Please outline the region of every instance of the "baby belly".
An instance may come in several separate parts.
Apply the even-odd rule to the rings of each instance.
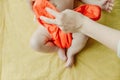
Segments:
[[[50,3],[51,3],[60,11],[62,11],[66,9],[73,9],[74,5],[74,0],[51,0]]]

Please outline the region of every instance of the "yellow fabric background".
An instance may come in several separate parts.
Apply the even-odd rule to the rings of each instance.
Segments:
[[[32,34],[35,30],[37,26],[37,24],[33,22],[33,15],[29,8],[29,7],[26,0],[0,0],[0,59],[0,65],[1,80],[120,80],[120,60],[114,52],[96,41],[92,39],[89,39],[88,43],[84,49],[76,56],[76,61],[75,66],[69,69],[64,68],[64,62],[61,61],[56,53],[50,54],[44,54],[36,52],[31,49],[29,45],[29,41]],[[120,0],[115,0],[115,4],[114,9],[110,14],[108,13],[103,11],[103,13],[100,21],[99,22],[101,23],[120,30],[120,5]],[[76,1],[76,5],[80,5],[78,1]]]

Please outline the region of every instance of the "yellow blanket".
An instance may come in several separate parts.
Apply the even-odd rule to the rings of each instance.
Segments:
[[[1,64],[0,69],[1,80],[120,80],[120,60],[117,56],[116,53],[101,44],[96,41],[90,38],[86,46],[76,57],[76,61],[75,66],[69,69],[64,68],[64,62],[61,61],[58,56],[57,53],[45,54],[39,53],[32,50],[29,45],[29,41],[32,34],[35,30],[37,27],[37,23],[33,23],[33,15],[29,8],[29,7],[26,0],[0,0],[0,66]],[[120,5],[120,0],[115,0],[115,5],[113,9],[112,13],[103,12],[101,19],[99,22],[103,24],[120,30]],[[77,6],[79,2],[77,0],[76,4]]]

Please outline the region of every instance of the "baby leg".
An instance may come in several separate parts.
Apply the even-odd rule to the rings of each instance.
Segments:
[[[38,28],[34,33],[30,41],[30,44],[33,49],[37,51],[46,53],[57,52],[58,50],[58,54],[61,60],[66,61],[65,49],[59,48],[55,45],[54,44],[51,40],[51,38],[47,30],[42,26],[38,27]]]
[[[83,2],[88,4],[92,4],[100,6],[102,9],[108,11],[106,12],[111,12],[112,11],[112,7],[113,7],[114,0],[80,0]]]
[[[67,59],[66,54],[66,50],[62,48],[59,48],[58,51],[58,55],[61,60],[66,61]]]
[[[37,30],[36,30],[32,36],[31,41],[30,39],[30,44],[33,49],[37,51],[42,52],[48,53],[49,52],[53,52],[57,51],[58,48],[57,48],[51,40],[51,38],[48,32],[43,26],[39,26]]]
[[[65,66],[68,67],[72,66],[74,62],[74,57],[77,53],[83,49],[86,44],[86,43],[88,39],[88,37],[81,33],[73,33],[72,37],[73,36],[72,44],[70,48],[68,49],[67,54],[67,61]]]

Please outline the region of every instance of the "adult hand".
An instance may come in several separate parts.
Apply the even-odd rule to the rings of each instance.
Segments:
[[[85,20],[86,17],[84,16],[80,13],[76,12],[72,10],[67,9],[61,12],[60,13],[53,10],[49,8],[46,8],[46,11],[51,14],[55,17],[55,19],[51,19],[44,16],[41,16],[40,19],[50,24],[55,24],[63,31],[67,33],[71,33],[78,32],[80,31],[80,27],[84,24]]]

